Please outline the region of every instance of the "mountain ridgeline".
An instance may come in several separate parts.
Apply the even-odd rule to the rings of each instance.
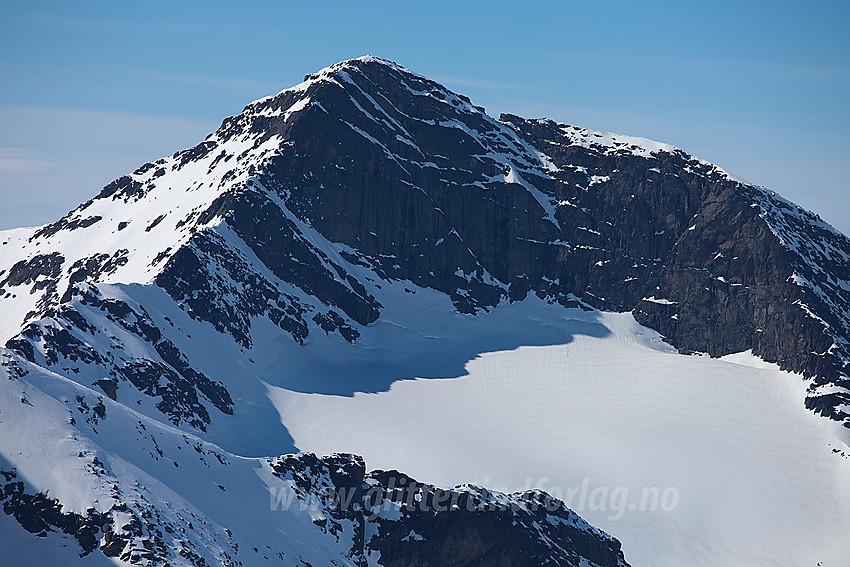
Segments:
[[[0,339],[6,348],[2,362],[10,380],[61,375],[48,402],[75,408],[70,424],[109,454],[97,427],[106,415],[151,446],[144,454],[180,469],[192,446],[210,475],[256,477],[242,459],[272,458],[260,442],[291,449],[285,424],[265,399],[268,377],[296,375],[280,346],[306,348],[322,336],[355,348],[392,303],[404,302],[413,311],[441,296],[452,311],[472,317],[533,297],[565,307],[632,313],[638,322],[658,332],[680,352],[720,356],[745,351],[811,379],[806,405],[817,413],[850,427],[850,240],[812,214],[765,189],[739,181],[718,167],[665,144],[506,114],[495,120],[465,97],[387,60],[364,56],[322,69],[299,85],[250,104],[195,147],[145,165],[115,181],[59,221],[36,229],[18,229],[0,234]],[[477,546],[457,545],[458,565],[528,565],[495,544],[504,537],[534,551],[536,564],[578,565],[625,564],[617,542],[565,512],[561,519],[500,517],[422,515],[386,524],[368,546],[326,513],[314,522],[322,541],[346,542],[343,552],[326,551],[346,564],[370,565],[369,552],[383,557],[381,565],[449,565],[426,546],[456,529],[467,530]],[[76,533],[82,546],[135,564],[179,559],[192,564],[251,564],[261,540],[213,528],[225,516],[211,510],[202,530],[177,536],[156,519],[170,496],[158,503],[131,486],[135,478],[80,448],[87,475],[117,480],[100,497],[114,504],[70,519],[46,495],[17,482],[27,466],[4,470],[6,503],[36,498],[55,519],[22,517],[40,530]],[[334,467],[301,455],[255,465],[272,477],[284,467]],[[359,472],[355,484],[384,482],[378,473]],[[362,513],[343,519],[365,531]],[[304,558],[310,554],[294,548],[278,554]],[[121,457],[158,478],[141,460]],[[409,534],[435,535],[419,542]],[[210,490],[225,492],[223,479]]]
[[[173,416],[203,428],[210,404],[226,414],[232,404],[227,392],[197,372],[141,312],[114,298],[99,298],[98,282],[128,280],[121,270],[133,255],[141,270],[193,317],[208,322],[245,349],[253,344],[251,318],[265,316],[301,343],[313,332],[337,332],[349,342],[381,316],[381,298],[353,274],[352,266],[363,267],[374,281],[405,282],[447,294],[458,311],[471,314],[534,294],[560,304],[615,311],[632,311],[638,321],[658,331],[679,350],[718,356],[748,350],[768,361],[815,379],[807,404],[819,413],[846,423],[850,342],[850,241],[820,219],[770,192],[733,179],[722,170],[668,145],[510,115],[495,120],[462,96],[383,59],[363,58],[337,64],[305,79],[303,84],[252,104],[196,147],[147,165],[107,186],[96,198],[27,238],[24,257],[9,267],[0,282],[6,296],[24,290],[38,297],[7,345],[32,360],[55,368],[66,350],[101,367],[109,375],[157,397]],[[156,354],[142,369],[89,354],[84,321],[72,313],[78,304],[98,310],[127,330],[126,314],[134,313],[132,333],[155,347]],[[68,232],[86,239],[115,234],[90,254],[72,258],[59,244]],[[144,382],[153,369],[171,385],[154,388]],[[147,239],[159,248],[140,253]]]

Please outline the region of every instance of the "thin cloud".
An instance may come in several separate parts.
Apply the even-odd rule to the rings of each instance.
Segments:
[[[41,173],[49,171],[57,167],[59,163],[52,158],[40,152],[24,148],[2,147],[0,150],[0,172],[29,173]]]
[[[131,18],[80,18],[47,14],[35,14],[34,17],[45,24],[63,27],[93,30],[114,31],[117,27],[146,31],[153,29],[187,32],[217,33],[226,32],[248,32],[257,28],[245,25],[219,24],[197,22],[171,21],[166,19],[158,20],[135,20]]]
[[[804,82],[808,81],[843,82],[850,80],[850,65],[818,64],[799,64],[775,61],[766,61],[754,59],[719,57],[697,57],[672,54],[616,53],[599,53],[552,51],[544,51],[539,54],[565,62],[588,64],[592,63],[599,66],[621,65],[662,69],[666,72],[695,73],[704,73],[708,70],[726,75],[733,71],[740,73]]]
[[[167,74],[158,73],[145,75],[150,79],[154,80],[207,87],[223,88],[247,89],[252,91],[279,92],[283,88],[278,84],[267,81],[240,78],[224,77],[213,77],[207,76]]]

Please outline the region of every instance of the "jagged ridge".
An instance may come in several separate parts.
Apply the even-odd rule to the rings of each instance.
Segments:
[[[52,379],[80,389],[89,409],[110,401],[138,414],[141,423],[164,422],[215,446],[216,455],[268,456],[291,441],[267,397],[266,384],[311,379],[311,369],[288,355],[300,348],[319,365],[322,339],[353,343],[352,360],[365,333],[397,305],[430,317],[438,294],[457,311],[472,316],[535,296],[555,304],[589,310],[629,311],[683,352],[719,356],[745,350],[812,379],[808,407],[845,424],[850,416],[850,382],[847,378],[850,328],[850,242],[819,219],[761,188],[738,181],[719,168],[665,144],[508,115],[493,119],[468,99],[386,60],[368,57],[343,62],[306,77],[302,84],[251,104],[197,146],[143,166],[105,187],[98,196],[49,226],[4,232],[0,248],[1,337],[9,350],[10,363],[44,369]],[[103,527],[102,519],[80,508],[75,522]],[[207,536],[227,555],[230,544],[220,534]],[[374,385],[348,384],[346,392],[369,390]],[[171,523],[187,520],[189,505]]]
[[[534,293],[565,304],[634,312],[640,321],[658,330],[682,351],[719,355],[748,350],[787,369],[819,377],[809,405],[837,420],[846,420],[848,239],[758,188],[737,182],[722,170],[668,145],[506,115],[498,122],[460,95],[388,61],[367,57],[341,63],[307,76],[302,84],[251,104],[196,147],[144,166],[106,187],[98,196],[58,222],[18,238],[21,256],[0,284],[9,295],[23,285],[32,285],[24,323],[51,318],[57,305],[71,301],[77,282],[156,282],[190,313],[232,336],[244,348],[251,347],[250,317],[267,317],[302,342],[315,327],[356,341],[360,328],[380,317],[380,299],[350,273],[353,265],[365,267],[379,279],[409,282],[448,294],[459,311],[471,313]],[[27,354],[26,336],[9,344]],[[92,238],[106,229],[116,236]],[[6,339],[18,332],[10,324]]]

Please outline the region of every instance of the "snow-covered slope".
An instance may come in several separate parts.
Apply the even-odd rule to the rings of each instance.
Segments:
[[[266,565],[270,560],[285,565],[385,565],[404,564],[405,557],[440,552],[471,560],[521,553],[562,566],[626,566],[617,542],[541,492],[529,491],[508,495],[468,485],[446,492],[396,472],[374,471],[368,474],[361,458],[339,454],[319,459],[310,453],[258,458],[240,457],[178,429],[162,424],[66,379],[26,363],[10,362],[6,354],[0,410],[0,438],[4,442],[0,465],[0,499],[9,518],[2,518],[0,533],[16,565],[98,565],[108,563],[151,565]],[[452,530],[465,530],[473,534],[469,541],[451,544]],[[505,544],[509,540],[523,542],[516,550]]]
[[[676,566],[681,565],[766,566],[845,565],[850,552],[850,458],[838,424],[811,414],[803,407],[806,385],[799,375],[789,374],[744,352],[719,359],[680,355],[663,343],[655,332],[638,325],[630,315],[569,310],[542,321],[561,327],[566,345],[532,346],[483,354],[467,363],[464,376],[445,380],[420,379],[393,383],[389,391],[348,396],[303,393],[272,387],[271,396],[298,447],[322,453],[346,446],[381,467],[395,466],[448,486],[465,479],[510,491],[528,487],[542,488],[565,501],[594,524],[619,537],[632,565]],[[489,314],[481,317],[481,326],[505,324]]]
[[[313,479],[286,493],[312,499],[312,488],[340,482],[371,487],[390,481],[349,456],[277,458],[297,450],[364,454],[371,466],[399,469],[445,488],[470,481],[511,492],[546,476],[555,490],[589,479],[595,486],[676,489],[680,502],[668,513],[624,514],[616,520],[584,503],[579,511],[623,541],[626,560],[641,564],[764,564],[781,555],[802,566],[813,556],[827,565],[846,550],[836,531],[847,528],[847,442],[850,278],[850,241],[814,216],[670,145],[510,115],[495,120],[468,99],[384,59],[364,57],[324,68],[297,86],[249,105],[195,147],[144,165],[52,225],[0,233],[0,338],[4,344],[0,436],[5,502],[24,528],[51,533],[27,557],[91,550],[87,562],[106,556],[136,563],[252,564],[283,553],[285,563],[396,564],[449,561],[428,546],[475,540],[469,561],[526,550],[561,565],[622,563],[616,541],[586,526],[570,512],[548,519],[523,508],[529,496],[491,496],[531,514],[499,517],[458,516],[465,538],[449,538],[454,516],[366,518],[329,509],[273,512],[268,488],[297,469]],[[755,477],[792,496],[770,499]],[[0,526],[18,541],[28,541],[6,517]],[[31,517],[20,510],[45,510],[46,517]]]

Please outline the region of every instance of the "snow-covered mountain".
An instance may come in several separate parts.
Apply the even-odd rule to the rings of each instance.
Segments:
[[[625,557],[633,565],[719,564],[811,564],[810,558],[838,564],[850,549],[838,535],[850,527],[850,467],[846,456],[850,410],[850,240],[807,211],[667,144],[508,115],[496,120],[461,95],[386,60],[365,56],[321,70],[297,86],[251,104],[195,147],[139,167],[52,225],[0,233],[0,340],[5,343],[0,418],[4,510],[0,534],[14,539],[23,560],[85,556],[85,562],[253,565],[275,556],[286,564],[435,565],[624,564],[618,542],[562,507],[550,514],[528,505],[545,495],[521,490],[521,477],[557,479],[559,489],[585,477],[608,489],[667,485],[682,497],[678,508],[629,516],[579,502],[582,514],[623,542]],[[390,505],[377,516],[335,507],[321,488],[392,489],[403,473],[367,472],[355,449],[374,466],[403,470],[425,484],[419,498],[455,484],[478,483],[449,493],[466,502],[507,504],[498,513],[422,513]],[[269,502],[269,492],[318,504],[281,511]],[[753,475],[768,474],[783,503],[760,493]],[[517,354],[475,373],[501,353]],[[341,454],[320,459],[296,450]],[[699,426],[723,433],[701,437]],[[731,501],[748,501],[749,515]],[[759,520],[776,529],[754,529]]]

